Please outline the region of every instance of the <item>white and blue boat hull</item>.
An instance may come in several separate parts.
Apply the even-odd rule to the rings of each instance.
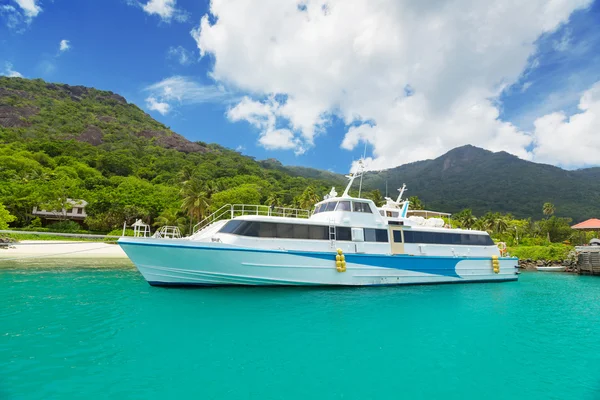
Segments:
[[[351,253],[345,253],[346,272],[337,272],[334,251],[327,252],[265,249],[241,247],[215,242],[198,242],[186,240],[120,238],[119,244],[147,281],[153,286],[218,285],[313,285],[356,286],[487,282],[513,281],[518,279],[517,258],[499,257],[500,268],[498,273],[493,272],[492,257],[427,256]]]

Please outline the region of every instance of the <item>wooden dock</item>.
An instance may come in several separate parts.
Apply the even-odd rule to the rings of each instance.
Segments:
[[[578,256],[577,270],[579,274],[586,275],[600,275],[600,246],[577,246],[576,249]]]

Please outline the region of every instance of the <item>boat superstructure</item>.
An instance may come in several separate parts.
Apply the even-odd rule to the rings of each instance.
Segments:
[[[503,257],[487,232],[449,228],[441,218],[408,217],[410,202],[401,200],[405,185],[396,201],[386,198],[386,204],[380,208],[370,199],[350,197],[349,191],[358,173],[348,175],[349,182],[343,194],[339,197],[334,188],[311,211],[251,205],[227,205],[197,225],[192,236],[180,239],[140,238],[120,238],[119,243],[147,281],[153,285],[343,285],[353,286],[505,281],[517,280],[517,258]]]

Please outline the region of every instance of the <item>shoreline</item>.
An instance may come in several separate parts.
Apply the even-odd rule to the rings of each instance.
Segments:
[[[82,259],[89,259],[98,260],[102,259],[113,260],[127,260],[128,257],[118,244],[107,243],[103,242],[82,241],[78,242],[68,241],[38,240],[24,240],[19,242],[10,244],[8,248],[4,249],[0,249],[0,261],[20,261],[35,260],[39,259],[43,260],[50,259],[59,260]]]

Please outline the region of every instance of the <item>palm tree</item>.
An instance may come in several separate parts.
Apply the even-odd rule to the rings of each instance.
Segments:
[[[176,226],[182,231],[184,230],[185,222],[185,218],[177,216],[177,211],[173,209],[166,209],[153,221],[155,221],[153,225],[156,227],[167,226]]]
[[[477,218],[472,214],[472,210],[470,209],[465,209],[460,212],[455,215],[454,214],[454,219],[458,221],[461,225],[462,227],[467,229],[472,228],[477,220]]]
[[[182,209],[190,216],[190,232],[192,227],[194,219],[195,219],[199,222],[206,214],[209,208],[209,200],[210,198],[207,192],[205,183],[196,178],[188,180],[181,190],[181,194],[183,198],[182,205]]]
[[[477,219],[473,225],[474,228],[478,230],[484,231],[488,231],[488,232],[492,230],[492,223],[490,219],[483,217],[478,219]]]
[[[194,173],[194,169],[192,166],[188,165],[184,165],[177,175],[178,180],[184,185],[193,177]]]
[[[379,207],[383,205],[385,201],[381,193],[378,189],[376,189],[372,191],[366,196],[365,197],[370,199],[374,202],[377,207]]]
[[[408,200],[410,203],[410,208],[414,210],[422,210],[425,208],[423,202],[416,196],[410,196]]]
[[[497,216],[493,221],[493,226],[496,233],[501,234],[505,232],[507,230],[508,226],[506,219],[500,216]]]
[[[548,202],[545,202],[543,206],[543,213],[546,217],[547,220],[553,215],[555,211],[555,207],[552,203]],[[550,233],[548,230],[547,235],[547,241],[550,242]]]
[[[316,193],[314,188],[312,186],[308,186],[300,196],[299,201],[300,208],[304,209],[309,210],[319,201],[319,197]]]
[[[545,202],[543,206],[543,214],[548,218],[554,214],[556,210],[554,205],[552,203],[548,202]]]
[[[268,197],[266,201],[266,204],[273,207],[281,207],[282,203],[282,201],[281,197],[279,193],[271,193]]]

